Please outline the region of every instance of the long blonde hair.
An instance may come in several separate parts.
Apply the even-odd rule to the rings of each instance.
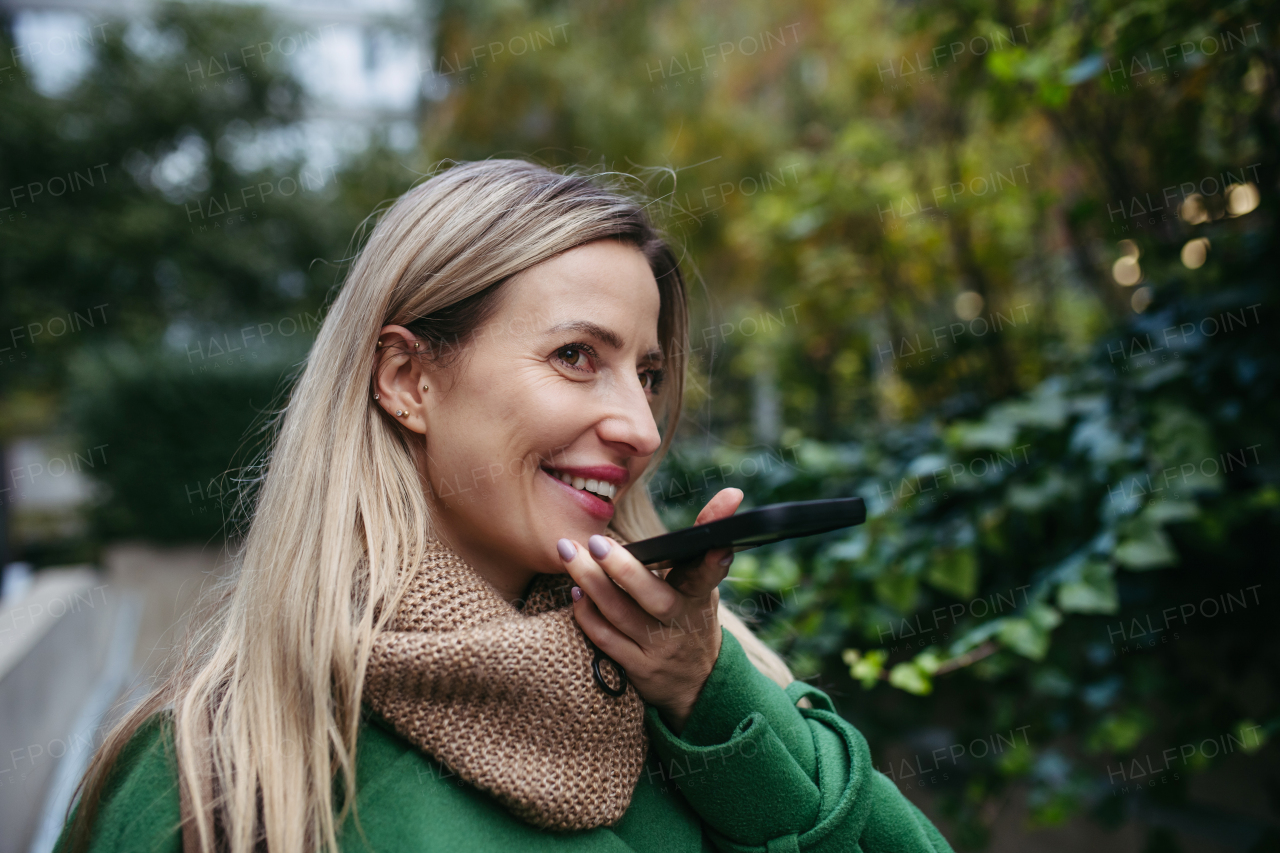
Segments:
[[[186,644],[171,675],[110,733],[85,774],[70,849],[84,849],[110,770],[130,737],[151,715],[170,707],[181,783],[190,801],[204,851],[214,848],[214,814],[231,853],[248,853],[261,838],[280,853],[337,847],[336,836],[356,794],[355,755],[363,683],[372,637],[382,629],[402,591],[398,568],[420,552],[434,528],[408,433],[370,400],[377,336],[384,324],[403,324],[435,344],[460,343],[491,316],[499,289],[518,272],[597,238],[630,242],[645,254],[661,290],[659,336],[670,371],[657,408],[665,425],[662,443],[642,478],[619,501],[611,528],[627,542],[665,532],[646,487],[671,441],[681,411],[688,324],[684,281],[676,259],[635,198],[594,178],[557,172],[516,159],[456,164],[404,194],[378,221],[329,311],[303,371],[276,418],[274,444],[261,462],[251,519],[235,573],[218,592],[222,604]],[[784,686],[792,680],[788,667],[722,605],[719,617],[763,672]],[[340,773],[344,798],[335,815],[333,786]]]

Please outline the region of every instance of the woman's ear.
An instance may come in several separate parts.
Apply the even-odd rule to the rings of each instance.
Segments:
[[[427,368],[426,344],[403,326],[387,325],[382,328],[378,336],[373,386],[376,403],[395,421],[416,433],[425,434],[427,429],[427,395],[431,393],[429,376],[433,375]]]

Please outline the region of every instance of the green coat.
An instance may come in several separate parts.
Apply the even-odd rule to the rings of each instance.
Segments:
[[[860,851],[864,853],[950,853],[951,848],[928,819],[873,767],[863,735],[837,714],[826,693],[799,681],[784,690],[754,667],[733,635],[722,629],[723,642],[717,662],[680,736],[673,735],[651,705],[645,709],[652,749],[627,811],[617,826],[563,833],[540,830],[518,820],[490,795],[465,783],[373,718],[363,725],[358,742],[356,816],[342,827],[340,841],[343,851],[521,851],[649,851],[665,853],[708,851]],[[167,721],[158,715],[139,731],[123,752],[100,808],[91,848],[96,853],[181,852],[176,774]],[[794,702],[807,695],[815,708],[798,708]]]

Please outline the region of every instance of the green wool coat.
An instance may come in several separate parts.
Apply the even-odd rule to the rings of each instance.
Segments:
[[[374,717],[364,722],[358,740],[356,810],[340,831],[341,850],[404,853],[412,851],[648,851],[670,853],[705,851],[858,851],[866,853],[950,853],[951,847],[927,818],[872,766],[866,739],[836,712],[827,694],[800,681],[784,690],[754,667],[733,635],[722,628],[721,652],[680,736],[671,732],[651,705],[645,711],[652,746],[628,810],[616,826],[560,833],[537,829],[514,818],[494,797],[461,781],[447,768],[417,750]],[[100,853],[181,852],[176,768],[167,720],[157,715],[128,744],[107,787],[94,828],[91,850]],[[814,708],[796,707],[801,696],[808,696]]]

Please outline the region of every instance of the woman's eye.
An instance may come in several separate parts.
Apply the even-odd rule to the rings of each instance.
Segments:
[[[662,383],[664,375],[664,371],[659,369],[648,370],[643,372],[642,376],[647,378],[648,382],[643,384],[644,389],[652,393],[657,392]]]
[[[566,346],[557,351],[557,357],[571,367],[579,368],[580,369],[585,366],[587,356],[583,348],[576,346]]]

